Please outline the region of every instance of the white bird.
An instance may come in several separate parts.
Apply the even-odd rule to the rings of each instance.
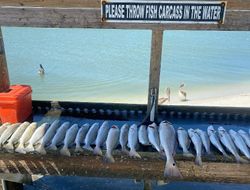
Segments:
[[[186,100],[187,94],[183,89],[184,87],[184,83],[180,85],[178,93],[179,95],[180,100],[182,101],[186,101],[187,99]]]

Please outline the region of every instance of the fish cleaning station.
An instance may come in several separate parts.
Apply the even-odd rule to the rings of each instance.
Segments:
[[[43,101],[32,100],[32,90],[30,86],[24,84],[10,85],[9,75],[2,33],[0,28],[0,125],[8,122],[12,124],[27,121],[31,123],[36,122],[41,125],[46,122],[50,124],[59,118],[60,122],[82,123],[84,119],[98,122],[102,124],[105,120],[110,122],[115,121],[119,127],[126,123],[130,125],[134,123],[146,126],[154,122],[158,125],[164,120],[171,121],[179,121],[197,123],[207,123],[207,127],[213,124],[222,124],[228,131],[231,125],[244,124],[250,126],[250,108],[232,107],[192,106],[158,105],[163,37],[164,31],[169,30],[240,31],[250,31],[250,0],[230,0],[220,1],[214,0],[206,1],[200,0],[194,1],[187,0],[183,1],[173,0],[169,1],[161,0],[154,1],[140,0],[110,0],[106,1],[94,0],[1,0],[0,5],[0,26],[13,27],[67,28],[119,29],[130,30],[152,30],[148,93],[148,105],[138,104],[98,103],[83,102]],[[30,183],[43,175],[64,176],[81,176],[136,179],[145,181],[145,189],[150,189],[150,180],[172,180],[231,183],[250,183],[250,163],[236,163],[233,154],[228,154],[230,158],[226,159],[218,150],[213,149],[214,158],[202,156],[202,165],[195,164],[195,157],[185,157],[181,151],[176,151],[174,158],[182,177],[164,175],[164,169],[166,161],[152,146],[140,146],[138,152],[141,158],[133,158],[123,153],[119,147],[113,151],[115,163],[104,163],[102,156],[95,155],[90,151],[85,150],[79,153],[74,153],[74,146],[71,152],[71,156],[60,155],[59,151],[54,151],[47,150],[47,154],[31,153],[24,154],[7,151],[3,148],[0,152],[0,177],[3,181],[3,189],[22,189],[24,183]],[[242,158],[247,159],[243,154]]]

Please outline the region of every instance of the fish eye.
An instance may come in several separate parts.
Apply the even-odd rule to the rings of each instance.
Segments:
[[[175,166],[175,163],[173,163],[173,166]]]

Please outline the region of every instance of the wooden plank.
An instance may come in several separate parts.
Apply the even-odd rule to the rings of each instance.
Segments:
[[[163,30],[154,30],[152,31],[151,48],[151,52],[150,67],[149,80],[148,99],[148,105],[147,112],[149,113],[151,110],[152,103],[151,102],[152,91],[153,89],[157,90],[155,92],[155,115],[157,115],[156,111],[158,110],[158,100],[159,88],[160,80],[161,60],[162,52],[163,34]]]
[[[93,28],[103,28],[126,29],[152,29],[175,30],[236,30],[241,31],[250,30],[250,1],[248,0],[243,1],[237,0],[228,0],[228,4],[225,19],[225,23],[220,25],[221,24],[159,24],[153,23],[149,24],[137,23],[109,23],[101,22],[101,14],[100,7],[96,5],[90,5],[89,1],[87,1],[81,5],[77,5],[76,1],[64,3],[57,2],[58,4],[49,1],[39,1],[40,3],[36,4],[35,1],[27,1],[27,6],[14,6],[10,7],[6,5],[14,5],[7,2],[0,4],[0,25],[9,26],[20,26],[43,27],[60,27]],[[55,7],[57,5],[60,7]]]
[[[9,90],[10,85],[8,72],[7,63],[5,55],[3,39],[2,34],[1,27],[0,29],[0,93],[3,92],[5,92]]]
[[[122,178],[143,179],[164,179],[163,174],[165,164],[164,160],[160,159],[158,153],[148,152],[143,152],[139,153],[144,157],[141,159],[132,159],[123,155],[122,156],[118,150],[115,154],[115,163],[111,164],[104,163],[102,157],[95,156],[91,153],[85,152],[80,155],[74,155],[70,157],[61,156],[49,153],[49,154],[43,156],[34,154],[22,155],[18,154],[0,153],[0,172],[5,173],[17,173],[33,175],[57,175],[62,176],[66,175],[75,176],[85,176]],[[222,182],[245,183],[250,183],[250,164],[237,164],[233,162],[225,162],[219,155],[217,158],[217,162],[203,158],[203,166],[197,166],[194,164],[194,160],[190,160],[182,157],[181,155],[176,155],[177,164],[183,176],[182,180],[187,181]]]

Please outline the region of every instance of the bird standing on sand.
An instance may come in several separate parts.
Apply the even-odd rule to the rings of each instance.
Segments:
[[[45,71],[41,63],[40,66],[38,73],[41,75],[44,75],[45,73]]]
[[[187,99],[186,100],[187,93],[183,90],[184,86],[184,83],[182,83],[179,88],[179,97],[181,101],[186,101]]]
[[[166,100],[169,104],[170,100],[170,88],[167,88],[166,91],[166,97],[162,97],[158,99],[160,100],[158,101],[160,105],[166,102]]]

